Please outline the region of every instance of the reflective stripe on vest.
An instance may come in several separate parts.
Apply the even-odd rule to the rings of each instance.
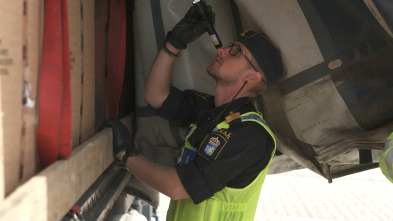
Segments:
[[[386,143],[385,144],[385,148],[380,158],[380,163],[379,161],[380,168],[382,172],[388,180],[389,179],[392,183],[393,181],[393,133],[391,133]]]
[[[271,136],[274,142],[274,146],[269,163],[249,185],[243,188],[234,188],[226,187],[222,190],[216,193],[208,199],[196,205],[193,202],[191,198],[179,200],[171,200],[167,215],[167,220],[174,221],[186,220],[197,221],[205,221],[209,220],[216,221],[246,221],[254,219],[256,209],[259,198],[260,191],[276,149],[276,141],[272,132],[263,119],[261,113],[252,112],[241,115],[242,121],[253,121],[261,125]],[[189,152],[197,149],[192,147],[186,142],[182,150],[182,154],[191,153]],[[229,124],[225,121],[219,123],[213,131],[218,129],[229,128]],[[191,130],[191,131],[187,137],[195,130],[195,124]],[[193,156],[189,155],[186,157],[181,158],[191,160],[189,159]]]

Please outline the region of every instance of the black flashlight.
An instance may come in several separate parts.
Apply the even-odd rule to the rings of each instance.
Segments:
[[[202,18],[208,20],[207,31],[211,38],[215,47],[218,48],[222,47],[222,44],[218,36],[214,27],[211,23],[211,22],[206,15],[206,10],[202,2],[205,0],[194,0],[193,3],[198,13]]]

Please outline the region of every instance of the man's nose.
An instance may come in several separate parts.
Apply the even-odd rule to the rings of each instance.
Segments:
[[[217,49],[217,53],[221,56],[224,56],[229,53],[229,49],[231,48],[225,47],[221,47]]]

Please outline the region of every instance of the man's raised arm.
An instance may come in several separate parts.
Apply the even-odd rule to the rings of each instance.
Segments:
[[[176,48],[168,41],[166,41],[164,46],[159,52],[152,66],[148,77],[143,90],[143,94],[148,103],[153,107],[157,109],[161,107],[162,103],[164,102],[168,95],[170,90],[173,66],[180,52],[180,50]]]
[[[194,41],[207,31],[208,21],[199,15],[194,5],[192,6],[185,15],[183,19],[178,22],[172,30],[168,32],[166,36],[167,40],[158,54],[153,64],[143,90],[143,94],[148,103],[156,109],[160,108],[163,103],[168,96],[170,90],[173,66],[176,60],[180,55],[180,50],[186,49],[188,44]],[[206,7],[207,19],[209,19],[211,24],[215,24],[215,15],[211,7],[204,2],[204,7]]]

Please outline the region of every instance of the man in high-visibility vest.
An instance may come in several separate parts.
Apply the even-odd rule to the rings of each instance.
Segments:
[[[388,180],[389,179],[393,184],[393,131],[388,138],[385,144],[385,146],[384,151],[380,157],[380,163],[379,161],[380,168],[382,172]]]
[[[244,32],[232,43],[225,47],[217,49],[217,54],[213,63],[207,67],[206,71],[216,82],[214,96],[191,90],[181,91],[171,85],[173,67],[182,50],[186,49],[187,45],[206,32],[207,18],[200,17],[193,5],[185,16],[167,35],[167,40],[155,59],[144,87],[143,94],[149,104],[158,110],[158,114],[172,121],[190,125],[190,129],[182,146],[177,168],[171,168],[156,164],[143,157],[132,145],[132,140],[119,121],[107,121],[103,124],[113,128],[115,158],[121,160],[134,175],[148,185],[166,195],[172,199],[167,214],[167,221],[182,221],[186,220],[197,221],[209,220],[216,221],[248,221],[254,218],[261,188],[276,149],[276,141],[272,132],[264,120],[261,113],[255,109],[250,98],[258,96],[279,80],[283,72],[281,58],[278,51],[264,34],[252,31]],[[210,6],[205,5],[208,17],[214,25],[214,14]]]

